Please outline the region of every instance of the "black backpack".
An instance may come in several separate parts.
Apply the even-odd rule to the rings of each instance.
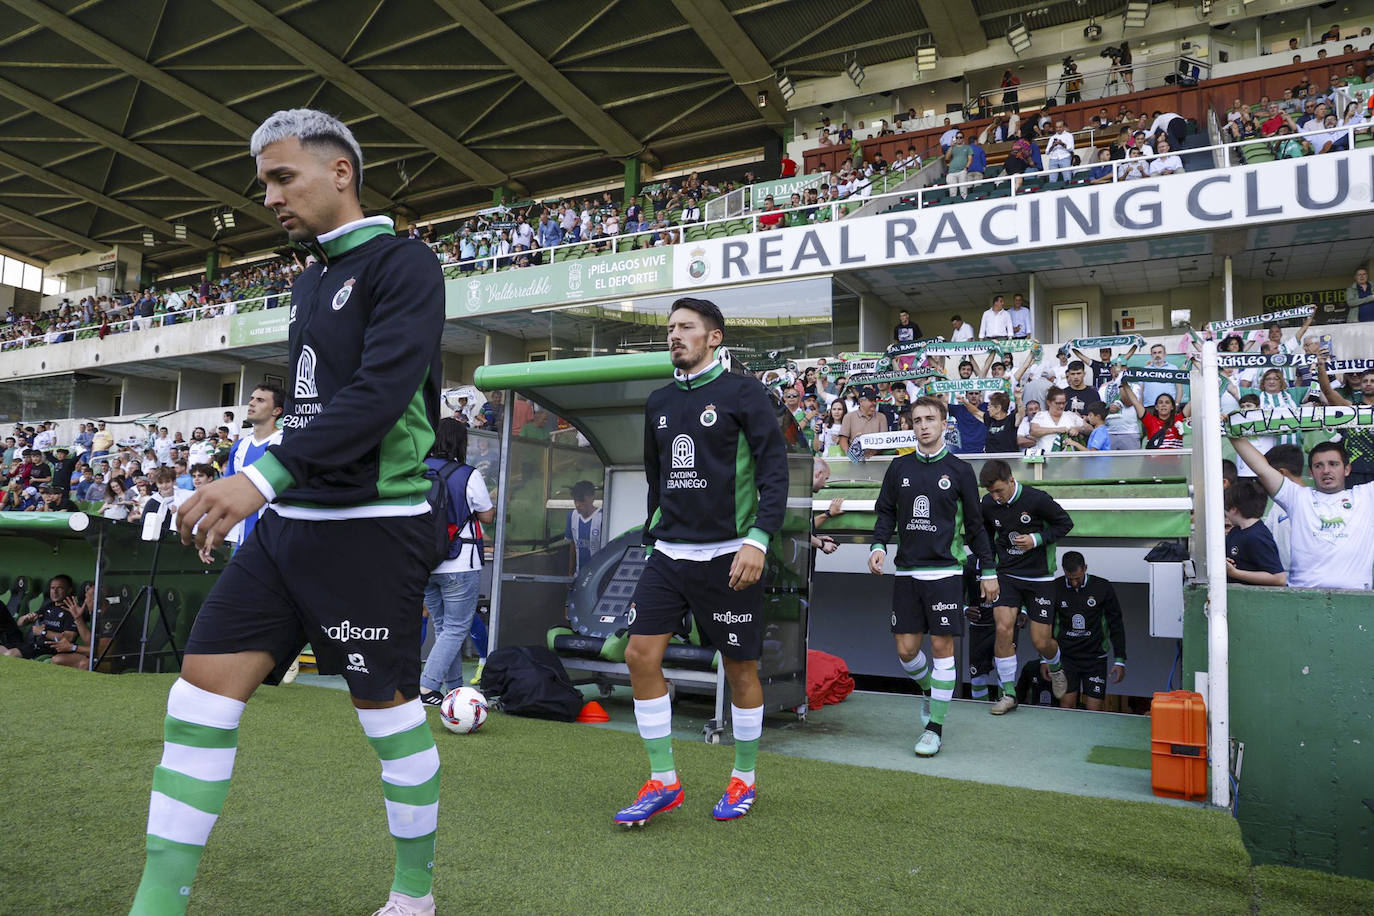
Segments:
[[[449,478],[456,473],[460,474],[460,484],[465,493],[468,481],[475,470],[473,466],[449,460],[441,469],[427,468],[425,475],[431,482],[428,500],[434,515],[436,555],[442,560],[455,559],[464,544],[474,544],[480,559],[483,549],[483,538],[463,538],[458,535],[473,517],[472,509],[465,498],[461,509],[454,513],[450,496]],[[456,514],[456,522],[450,521]]]
[[[575,721],[584,703],[582,695],[573,685],[558,657],[545,646],[515,646],[498,649],[488,657],[482,674],[481,689],[489,697],[500,697],[500,709],[505,712],[529,717],[569,722]]]

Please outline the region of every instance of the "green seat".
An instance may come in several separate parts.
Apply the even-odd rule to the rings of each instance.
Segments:
[[[1374,133],[1367,131],[1361,131],[1356,133],[1355,138],[1355,144],[1356,148],[1374,146]]]
[[[706,237],[711,239],[725,237],[728,233],[726,223],[711,223],[706,230]]]
[[[746,219],[735,219],[730,221],[726,224],[727,230],[727,234],[732,236],[735,235],[746,234],[750,232],[750,221]]]
[[[1242,147],[1242,155],[1246,163],[1267,162],[1274,161],[1275,157],[1274,153],[1267,143],[1250,143]]]
[[[630,238],[622,238],[617,239],[616,246],[616,251],[621,252],[626,252],[633,249],[634,240]]]
[[[706,238],[706,233],[704,228],[699,224],[690,224],[685,229],[683,235],[684,241],[698,241]]]

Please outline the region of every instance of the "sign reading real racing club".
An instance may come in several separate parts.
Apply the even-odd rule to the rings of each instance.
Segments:
[[[815,225],[685,242],[674,266],[675,288],[765,280],[933,259],[1002,254],[1048,248],[1062,249],[1130,237],[1176,235],[1233,227],[1367,212],[1374,201],[1374,148],[1358,148],[1348,153],[1279,161],[1165,177],[976,201],[931,210],[891,212]]]

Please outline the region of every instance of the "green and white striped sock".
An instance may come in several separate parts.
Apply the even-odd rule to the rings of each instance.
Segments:
[[[417,698],[399,706],[381,709],[358,709],[357,713],[365,734],[381,761],[383,791],[389,829],[395,842],[397,855],[392,891],[414,897],[423,897],[431,892],[440,785],[440,761],[423,705]]]
[[[214,694],[178,678],[168,694],[168,713],[164,721],[164,752],[160,765],[155,768],[147,829],[145,869],[130,912],[132,916],[178,916],[185,912],[203,850],[227,795],[236,754],[239,722],[245,703]]]
[[[923,651],[918,650],[918,654],[910,661],[899,658],[900,664],[911,679],[916,682],[923,692],[929,692],[931,687],[929,662]]]
[[[1016,655],[1005,657],[995,657],[995,664],[1004,695],[1015,697],[1016,693],[1016,686],[1018,661]]]
[[[956,677],[954,656],[933,658],[933,672],[931,678],[931,723],[939,726],[943,725],[955,689]]]

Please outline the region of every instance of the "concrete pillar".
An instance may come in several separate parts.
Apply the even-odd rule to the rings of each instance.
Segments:
[[[219,407],[221,398],[221,378],[219,374],[183,369],[178,374],[175,409],[180,410]]]
[[[639,156],[632,156],[624,160],[624,200],[626,201],[639,194],[641,186],[641,162]]]
[[[241,369],[237,395],[238,404],[246,404],[253,389],[269,375],[282,379],[284,388],[289,379],[289,371],[285,363],[278,364],[248,361],[244,363]]]
[[[211,249],[207,253],[205,273],[208,281],[213,282],[218,278],[219,272],[219,252],[215,249]]]
[[[442,352],[443,374],[442,388],[454,387],[471,382],[471,374],[464,376],[464,359],[462,354]]]
[[[1043,342],[1054,340],[1055,329],[1052,315],[1040,292],[1037,278],[1034,272],[1029,272],[1027,278],[1026,303],[1031,312],[1032,318],[1033,337]]]
[[[859,297],[859,350],[865,352],[883,352],[891,341],[893,321],[891,311],[885,303],[872,294],[864,294]]]
[[[121,413],[125,415],[153,413],[174,410],[177,386],[175,382],[127,375],[123,380],[121,395]]]
[[[523,340],[507,335],[493,332],[489,332],[486,337],[485,357],[484,364],[490,365],[495,364],[526,362],[526,346]]]

